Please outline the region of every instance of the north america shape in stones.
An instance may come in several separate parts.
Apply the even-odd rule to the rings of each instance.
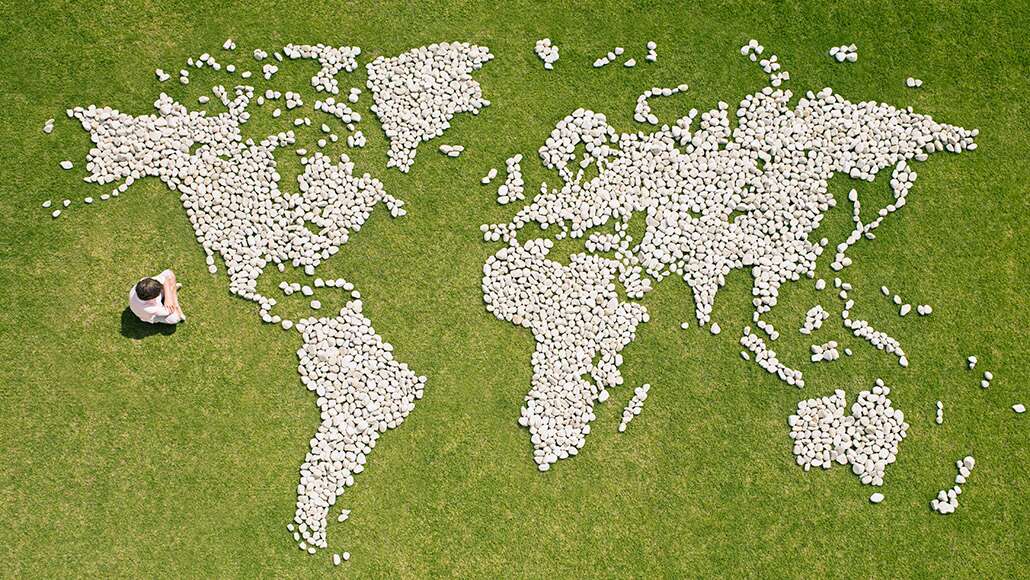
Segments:
[[[143,177],[156,177],[179,194],[198,241],[204,249],[211,273],[217,272],[214,256],[219,255],[226,267],[230,292],[259,304],[262,321],[281,322],[284,329],[296,328],[304,337],[298,368],[305,385],[317,394],[322,420],[300,472],[294,530],[300,546],[310,552],[327,547],[326,528],[328,512],[345,486],[352,485],[381,432],[399,426],[422,395],[426,380],[392,358],[392,346],[376,334],[358,299],[349,303],[335,316],[292,321],[268,314],[277,301],[258,292],[257,280],[268,266],[293,265],[313,276],[316,266],[333,255],[358,231],[380,201],[395,218],[404,215],[403,202],[386,193],[381,182],[368,174],[354,175],[355,165],[343,154],[338,162],[319,152],[304,156],[297,194],[280,190],[276,153],[296,142],[293,130],[273,134],[257,142],[243,139],[239,127],[251,118],[247,108],[254,94],[253,86],[235,86],[233,98],[221,85],[211,89],[228,111],[215,115],[189,110],[163,93],[154,104],[158,114],[133,116],[108,108],[89,107],[69,109],[69,116],[78,119],[95,144],[87,157],[88,182],[106,184],[120,181],[121,192]],[[311,83],[317,89],[337,93],[336,72],[354,70],[358,48],[290,47],[290,58],[318,58],[324,67]],[[419,113],[380,94],[394,114],[417,124]],[[469,103],[447,103],[447,98],[460,96],[444,91],[434,95],[433,105],[444,111],[455,112]],[[451,45],[446,54],[461,59],[463,45]],[[393,71],[391,79],[401,79],[415,70]],[[433,54],[442,44],[415,50]],[[341,291],[354,289],[344,281]],[[431,124],[439,129],[439,120],[434,117]]]
[[[876,102],[852,103],[828,88],[804,94],[791,109],[792,91],[770,86],[743,98],[734,109],[721,101],[716,109],[701,113],[696,110],[654,132],[619,133],[603,114],[580,108],[559,121],[539,151],[544,167],[558,171],[561,187],[546,186],[507,223],[483,225],[485,241],[503,241],[507,245],[491,258],[482,283],[488,306],[499,319],[514,321],[527,316],[527,303],[499,309],[496,296],[551,296],[537,276],[513,275],[505,279],[510,289],[500,290],[492,273],[500,261],[518,273],[527,267],[519,261],[528,243],[517,238],[527,224],[557,228],[556,239],[594,237],[599,231],[617,237],[615,262],[577,262],[620,271],[619,281],[638,280],[644,271],[658,281],[674,274],[684,279],[693,292],[698,323],[708,324],[716,294],[731,270],[750,267],[755,321],[776,305],[779,286],[812,274],[823,246],[809,238],[836,200],[827,181],[837,173],[872,182],[885,167],[907,175],[892,186],[897,202],[879,210],[881,219],[902,206],[915,177],[907,165],[938,151],[960,152],[974,149],[977,131],[940,123],[928,116]],[[538,465],[563,456],[552,451],[583,447],[598,389],[590,390],[577,382],[588,367],[571,363],[547,363],[569,371],[562,379],[536,376],[542,347],[550,358],[572,362],[582,358],[582,344],[596,332],[593,325],[579,329],[576,324],[550,330],[567,334],[566,340],[537,340],[534,380],[519,422],[530,425]],[[646,225],[642,238],[634,241],[627,231],[631,218],[643,211]],[[612,339],[614,371],[622,361],[618,351],[632,340],[632,331]],[[780,372],[777,376],[795,386],[804,385],[799,372]],[[562,401],[559,410],[536,402],[540,400]],[[615,296],[613,283],[597,296]],[[850,258],[837,257],[841,268],[849,266]],[[651,288],[647,288],[626,298],[638,299]],[[611,311],[630,305],[616,300]],[[737,127],[730,129],[730,114],[736,115]],[[789,77],[777,75],[777,86]],[[552,318],[559,316],[551,300]],[[585,179],[588,169],[597,175]]]

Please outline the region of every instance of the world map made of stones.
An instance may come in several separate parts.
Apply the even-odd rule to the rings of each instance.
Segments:
[[[650,316],[640,300],[664,277],[679,275],[694,292],[698,324],[708,324],[715,295],[732,269],[752,268],[755,324],[773,338],[779,333],[759,317],[775,306],[779,286],[811,275],[827,241],[808,241],[835,200],[826,183],[835,173],[869,181],[890,166],[894,199],[873,222],[862,223],[853,191],[855,232],[835,250],[834,270],[851,265],[845,250],[903,206],[916,175],[907,164],[939,151],[975,150],[975,131],[938,123],[927,116],[872,101],[854,104],[826,89],[805,95],[791,108],[792,92],[779,88],[786,75],[762,59],[771,85],[743,98],[734,111],[725,103],[646,133],[618,133],[601,114],[581,109],[560,120],[538,153],[544,166],[557,172],[563,185],[553,189],[546,186],[507,223],[483,225],[484,239],[504,244],[482,267],[485,307],[500,319],[531,329],[536,341],[532,385],[518,422],[530,430],[535,462],[541,471],[581,450],[590,431],[594,405],[608,400],[609,389],[622,384],[620,353]],[[134,116],[95,106],[68,110],[89,133],[94,144],[87,159],[88,183],[119,183],[115,197],[140,177],[156,177],[178,193],[214,274],[216,254],[224,262],[231,292],[259,304],[261,319],[300,331],[299,372],[306,387],[316,393],[322,420],[300,471],[295,522],[288,527],[303,550],[326,548],[328,515],[345,488],[353,484],[381,434],[400,425],[422,397],[427,380],[393,357],[392,349],[364,315],[360,292],[345,280],[315,281],[351,294],[340,312],[293,321],[271,314],[277,300],[257,293],[257,280],[267,267],[302,267],[309,277],[356,233],[380,201],[394,217],[404,216],[403,204],[369,174],[354,175],[355,163],[304,150],[297,194],[281,190],[276,154],[297,142],[292,129],[256,141],[242,138],[240,126],[248,121],[255,88],[241,83],[231,93],[219,85],[211,91],[228,110],[216,115],[190,110],[163,93],[155,103],[157,114]],[[493,58],[488,49],[465,43],[440,43],[366,64],[375,112],[391,144],[388,166],[409,171],[419,143],[441,136],[455,113],[475,113],[489,104],[471,74]],[[291,45],[283,49],[288,59],[317,59],[323,67],[311,80],[316,91],[338,95],[336,73],[355,70],[359,48]],[[804,386],[801,372],[780,363],[763,339],[747,326],[740,340],[761,366],[793,386]],[[586,251],[573,254],[567,266],[548,257],[554,243],[548,238],[520,240],[517,234],[529,223],[558,228],[555,238],[585,238]],[[327,96],[314,105],[354,131],[361,117],[349,108],[361,90],[352,88],[348,100]],[[899,344],[864,321],[844,320],[856,335],[908,362]],[[519,154],[506,162],[507,178],[498,193],[501,204],[524,199]],[[657,125],[646,100],[686,90],[652,88],[638,102],[638,119]],[[620,428],[640,410],[650,385],[638,388]],[[647,228],[639,241],[629,235],[629,220],[643,212]],[[283,293],[314,294],[308,285],[282,283]],[[259,104],[282,97],[270,90],[255,97]],[[221,69],[213,56],[190,63]],[[279,66],[264,65],[265,80],[272,78]],[[307,117],[295,119],[294,125],[311,124]]]

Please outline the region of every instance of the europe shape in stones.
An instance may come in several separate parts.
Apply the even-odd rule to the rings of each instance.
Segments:
[[[255,97],[253,86],[240,85],[231,93],[219,85],[211,90],[228,111],[215,115],[190,110],[163,93],[154,104],[158,114],[134,116],[107,108],[79,107],[67,111],[89,132],[94,145],[87,158],[88,182],[103,184],[121,182],[116,192],[124,192],[137,178],[156,177],[178,193],[199,241],[206,253],[210,271],[216,273],[215,253],[225,262],[230,292],[259,304],[264,322],[281,322],[270,313],[277,300],[258,293],[257,280],[269,265],[302,267],[309,276],[321,262],[336,254],[382,202],[394,217],[404,215],[403,202],[387,194],[381,182],[370,175],[354,175],[354,164],[344,154],[338,162],[318,151],[305,156],[296,194],[281,190],[276,154],[295,143],[294,131],[283,131],[256,142],[241,136],[240,127],[251,117],[247,107]],[[362,312],[363,304],[355,292],[338,314],[282,322],[284,329],[297,328],[304,340],[298,352],[300,380],[316,395],[322,421],[300,469],[294,532],[300,547],[310,552],[328,547],[326,533],[329,512],[344,489],[355,482],[380,434],[401,424],[423,394],[426,380],[392,357],[393,347],[379,336]],[[441,68],[434,74],[400,79],[411,68],[384,71],[382,57],[369,66],[370,75],[405,87],[404,96],[421,104],[420,112],[431,114],[434,134],[442,133],[452,115],[485,107],[479,86],[468,74],[493,57],[486,48],[462,43],[445,43],[411,50],[394,60],[419,59]],[[374,88],[377,112],[384,121],[401,114],[407,122],[415,122],[409,111]],[[302,46],[304,56],[315,58],[324,51],[358,54],[352,47],[335,48]],[[428,140],[431,136],[418,134],[404,142],[407,169],[419,139]],[[323,75],[315,85],[320,91],[336,89],[335,80]],[[342,281],[332,284],[341,294],[354,286]],[[390,137],[405,137],[407,133],[392,128]],[[422,100],[419,90],[431,96]],[[448,94],[458,102],[447,103]]]
[[[559,122],[538,153],[545,167],[556,170],[562,184],[557,190],[546,186],[508,222],[482,226],[485,240],[507,243],[484,264],[482,286],[487,309],[500,318],[531,329],[536,340],[532,384],[518,422],[530,430],[536,464],[541,471],[581,450],[589,433],[595,403],[607,400],[608,388],[621,384],[621,351],[635,336],[636,325],[647,320],[647,309],[636,301],[651,289],[644,272],[659,281],[674,274],[683,278],[693,292],[698,323],[708,323],[716,294],[731,269],[752,268],[755,323],[776,304],[779,286],[812,273],[823,246],[809,239],[835,201],[827,180],[840,173],[871,182],[885,168],[894,167],[893,200],[869,225],[859,222],[848,243],[837,247],[836,270],[851,264],[843,251],[904,204],[915,175],[907,169],[909,161],[925,161],[930,152],[974,150],[977,131],[938,123],[930,117],[876,102],[851,103],[828,88],[802,96],[791,108],[792,92],[777,87],[790,76],[763,60],[772,85],[744,98],[733,111],[726,103],[699,116],[697,111],[650,133],[618,133],[603,115],[581,108]],[[586,238],[587,253],[573,254],[568,268],[548,258],[550,239],[520,240],[517,235],[529,223],[558,228],[557,238]],[[631,217],[643,212],[647,222],[642,239],[633,241],[628,232]],[[614,286],[616,277],[624,287],[627,301],[618,299]],[[779,374],[794,385],[801,372]],[[737,128],[730,129],[730,114],[736,114]],[[585,171],[593,171],[597,176],[584,180]]]

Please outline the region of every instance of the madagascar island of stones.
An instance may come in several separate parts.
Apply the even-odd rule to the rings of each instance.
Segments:
[[[3,330],[3,497],[5,568],[14,577],[584,577],[1024,577],[1029,574],[1028,293],[1027,44],[1017,5],[758,5],[429,3],[271,6],[13,6],[5,50]]]

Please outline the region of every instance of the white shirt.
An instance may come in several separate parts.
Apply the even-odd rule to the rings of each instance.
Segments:
[[[139,297],[136,292],[136,285],[134,284],[129,293],[129,305],[132,312],[144,322],[153,323],[160,323],[175,324],[180,322],[180,316],[164,306],[161,295],[149,300],[144,300]],[[152,277],[163,284],[167,270],[159,275]]]

